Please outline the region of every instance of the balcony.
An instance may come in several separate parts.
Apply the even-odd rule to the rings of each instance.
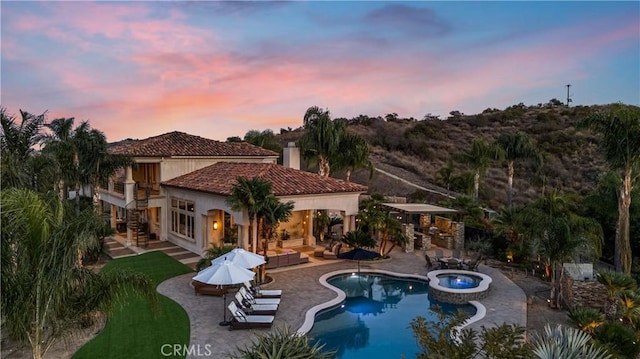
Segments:
[[[102,200],[121,207],[126,207],[125,198],[125,182],[115,182],[110,186],[100,187],[99,192]],[[134,196],[140,203],[147,204],[143,206],[145,207],[149,206],[154,207],[159,206],[161,202],[157,202],[165,197],[160,196],[160,189],[146,188],[147,184],[145,183],[136,183]],[[149,203],[142,203],[147,202]]]

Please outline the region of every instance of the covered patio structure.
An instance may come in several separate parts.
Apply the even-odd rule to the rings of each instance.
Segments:
[[[223,235],[229,226],[235,226],[232,243],[241,248],[254,252],[260,252],[262,241],[259,236],[257,242],[249,238],[249,226],[252,225],[252,235],[259,234],[257,221],[250,222],[247,210],[235,211],[227,201],[231,194],[238,177],[251,178],[259,178],[272,184],[273,194],[282,202],[292,201],[294,205],[293,213],[288,221],[281,223],[277,230],[278,238],[271,241],[272,249],[289,249],[295,247],[315,247],[316,241],[314,234],[314,216],[321,210],[331,210],[343,219],[343,234],[355,228],[355,218],[358,212],[358,201],[360,194],[367,191],[367,186],[332,178],[325,178],[313,173],[306,172],[271,163],[218,162],[214,164],[162,183],[162,187],[170,201],[185,202],[191,211],[181,210],[179,204],[176,209],[177,217],[169,217],[167,223],[168,240],[196,253],[201,253],[212,244],[219,246],[223,244]],[[187,217],[186,225],[194,229],[189,232],[190,236],[182,235],[169,226],[173,223],[180,225],[183,211]]]
[[[464,224],[461,220],[461,212],[457,210],[430,204],[418,203],[383,203],[382,205],[390,210],[390,214],[395,216],[403,225],[405,233],[410,239],[405,246],[405,251],[412,251],[417,248],[428,250],[432,244],[449,249],[464,249]]]

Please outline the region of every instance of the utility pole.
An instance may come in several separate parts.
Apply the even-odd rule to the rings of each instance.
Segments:
[[[571,85],[569,84],[566,85],[567,89],[567,100],[566,104],[568,108],[569,107],[571,102],[572,102],[572,99],[570,97],[570,89]]]

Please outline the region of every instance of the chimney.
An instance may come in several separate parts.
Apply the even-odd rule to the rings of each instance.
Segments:
[[[298,170],[300,169],[300,149],[296,147],[295,142],[289,142],[285,148],[283,148],[283,166],[291,168]]]

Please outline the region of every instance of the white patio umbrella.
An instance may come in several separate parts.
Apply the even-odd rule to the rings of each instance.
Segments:
[[[253,268],[260,265],[266,263],[264,256],[247,251],[241,248],[236,248],[228,253],[213,260],[211,265],[222,263],[226,260],[230,261],[234,264],[241,267],[246,268]]]
[[[199,272],[193,279],[193,280],[208,284],[217,285],[230,285],[242,283],[252,280],[255,274],[254,272],[234,264],[230,260],[226,260],[221,263],[215,264]],[[226,289],[223,293],[223,321],[218,324],[222,325],[229,325],[230,322],[226,321]]]

